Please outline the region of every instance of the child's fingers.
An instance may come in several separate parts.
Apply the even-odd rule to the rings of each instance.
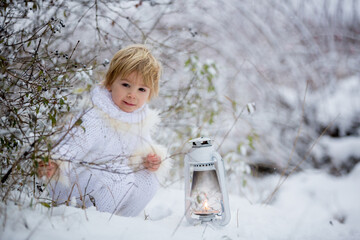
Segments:
[[[43,176],[44,176],[44,170],[40,168],[39,167],[37,173],[40,178]]]
[[[144,162],[144,167],[150,171],[156,171],[159,167],[161,163],[161,158],[155,154],[148,154]]]
[[[52,162],[49,161],[49,165],[47,169],[47,177],[50,178],[55,174],[58,169],[58,165],[56,163]]]
[[[161,162],[159,158],[150,158],[149,161],[150,163],[155,164],[160,164],[160,162]]]
[[[56,170],[55,168],[48,168],[46,172],[46,176],[49,178],[50,178],[55,174]]]
[[[46,171],[46,166],[44,162],[39,162],[37,171],[38,175],[40,178],[45,175]]]
[[[38,175],[40,178],[46,175],[49,178],[51,178],[56,172],[58,168],[58,165],[55,163],[51,161],[47,162],[49,163],[39,162],[38,173]]]
[[[148,160],[152,162],[160,162],[161,160],[159,156],[155,154],[149,154],[148,156]]]
[[[44,162],[42,161],[40,162],[38,162],[38,167],[41,168],[45,167],[46,166]]]

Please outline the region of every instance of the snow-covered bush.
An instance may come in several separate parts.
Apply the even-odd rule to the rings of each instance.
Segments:
[[[325,168],[330,172],[336,175],[346,174],[351,171],[356,164],[360,161],[360,129],[360,88],[359,79],[356,75],[346,79],[342,79],[335,87],[330,85],[318,90],[310,96],[311,102],[316,104],[309,105],[306,115],[307,125],[316,131],[319,135],[323,133],[325,136],[320,139],[311,156],[315,167],[320,168]]]
[[[40,8],[55,8],[60,6],[53,4],[47,4],[37,1],[30,3],[20,1],[11,3],[1,2],[1,36],[0,71],[1,76],[0,83],[0,99],[1,103],[0,112],[0,131],[1,185],[1,197],[4,202],[11,197],[11,191],[16,189],[21,192],[23,187],[35,186],[35,173],[39,161],[48,162],[50,150],[54,147],[54,135],[64,131],[62,127],[64,117],[75,109],[74,105],[78,96],[72,92],[75,86],[86,88],[84,78],[88,78],[92,68],[73,59],[77,44],[71,51],[60,51],[53,42],[61,35],[62,29],[66,28],[64,22],[49,11],[45,11],[48,15],[40,17],[44,11]]]

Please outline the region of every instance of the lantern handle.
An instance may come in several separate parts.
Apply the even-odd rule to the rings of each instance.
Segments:
[[[193,148],[200,147],[207,147],[212,146],[212,139],[205,137],[198,137],[200,138],[196,138],[189,141],[189,143],[191,143]]]

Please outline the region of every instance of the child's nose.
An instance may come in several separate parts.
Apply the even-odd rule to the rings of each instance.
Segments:
[[[127,96],[129,97],[127,98],[135,98],[136,96],[135,92],[133,91],[129,91]]]

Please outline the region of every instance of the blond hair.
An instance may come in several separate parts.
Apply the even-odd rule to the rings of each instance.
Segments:
[[[146,46],[141,44],[134,44],[120,50],[116,53],[112,59],[104,80],[102,84],[106,87],[110,87],[113,83],[118,77],[123,78],[128,77],[131,73],[135,72],[141,75],[143,79],[144,83],[146,87],[150,88],[149,101],[153,96],[157,96],[159,91],[159,81],[161,73],[161,65],[154,57]]]

